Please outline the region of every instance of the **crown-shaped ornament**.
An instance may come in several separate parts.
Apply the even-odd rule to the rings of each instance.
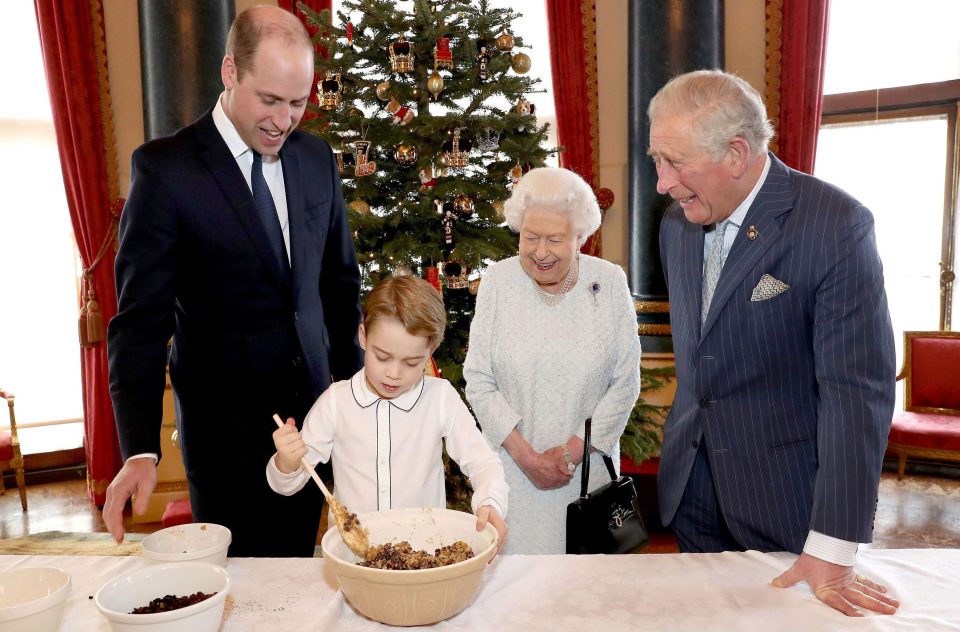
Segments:
[[[445,280],[445,286],[449,289],[463,289],[468,287],[469,283],[468,279],[469,269],[467,265],[461,261],[456,259],[452,259],[443,263],[442,269]]]
[[[469,162],[469,154],[472,147],[471,141],[460,133],[465,128],[455,128],[450,139],[446,140],[442,145],[442,151],[441,156],[449,167],[465,167]]]
[[[343,86],[340,73],[327,72],[324,79],[318,81],[319,105],[324,110],[334,110],[338,108],[342,99]]]
[[[477,133],[475,139],[478,150],[483,151],[496,151],[499,147],[500,133],[496,130],[490,127],[486,127]]]
[[[393,71],[403,73],[412,71],[414,66],[414,57],[413,50],[410,44],[404,40],[403,35],[399,39],[393,42],[388,46],[388,50],[391,63],[391,67]]]

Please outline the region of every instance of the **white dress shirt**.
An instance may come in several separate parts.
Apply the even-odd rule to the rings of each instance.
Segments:
[[[279,156],[262,155],[262,172],[274,201],[283,235],[284,242],[289,262],[290,243],[289,230],[288,211],[283,174],[282,164]],[[218,101],[212,113],[214,123],[226,143],[231,154],[237,162],[252,193],[251,175],[253,160],[251,149],[242,139],[231,121],[223,110],[221,97]]]
[[[475,513],[483,504],[491,506],[506,517],[508,488],[502,463],[483,437],[467,407],[449,381],[426,376],[411,389],[389,400],[383,399],[367,385],[363,368],[353,378],[334,383],[318,399],[305,418],[301,435],[308,448],[307,459],[312,465],[332,459],[336,498],[355,513],[410,507],[446,507],[445,479],[442,458],[443,439],[449,455],[469,478],[474,490],[471,506]],[[284,495],[291,495],[308,483],[310,477],[303,467],[290,474],[280,472],[272,456],[267,465],[266,474],[271,488]]]
[[[756,184],[748,195],[732,214],[728,218],[729,222],[723,236],[724,241],[721,261],[725,262],[748,211],[766,179],[771,165],[770,158],[768,154],[765,159],[765,164]],[[706,228],[704,244],[704,265],[706,264],[706,260],[714,239],[716,224],[712,224]]]

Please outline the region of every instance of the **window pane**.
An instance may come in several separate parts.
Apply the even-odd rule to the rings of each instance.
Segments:
[[[960,78],[960,37],[957,30],[960,19],[960,3],[956,0],[871,0],[831,0],[824,86],[825,95],[904,85],[913,85]]]
[[[871,210],[875,218],[878,247],[884,269],[884,276],[897,348],[898,366],[902,364],[902,332],[906,330],[938,330],[940,298],[939,289],[939,267],[944,206],[944,184],[947,132],[947,122],[944,116],[931,117],[830,125],[822,126],[819,133],[815,171],[817,176],[847,191]]]
[[[82,418],[80,353],[77,332],[78,306],[74,243],[44,76],[33,2],[18,0],[5,5],[4,19],[0,21],[0,57],[17,61],[6,65],[11,86],[15,86],[16,98],[0,99],[0,171],[3,175],[4,199],[0,207],[0,269],[3,275],[2,304],[0,311],[0,385],[17,395],[16,408],[18,423]],[[25,443],[24,451],[33,451]]]

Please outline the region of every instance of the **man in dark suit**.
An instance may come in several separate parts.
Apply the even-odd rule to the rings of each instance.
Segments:
[[[266,483],[265,466],[273,451],[274,413],[301,421],[318,395],[335,379],[348,378],[363,365],[356,335],[360,319],[358,266],[333,155],[325,141],[296,130],[313,87],[313,51],[309,37],[297,18],[277,8],[260,7],[240,13],[231,29],[221,71],[225,89],[213,110],[172,136],[146,143],[133,154],[131,188],[120,226],[120,246],[116,262],[119,312],[110,324],[108,343],[110,385],[125,464],[107,491],[103,517],[118,543],[123,537],[122,509],[135,494],[134,510],[142,513],[155,486],[168,340],[174,336],[169,360],[179,434],[195,521],[220,523],[232,529],[231,556],[313,556],[323,497],[312,486],[289,498],[275,494]]]
[[[886,588],[853,572],[858,542],[871,542],[879,476],[894,404],[894,344],[871,212],[841,190],[787,167],[766,149],[772,133],[760,95],[741,78],[718,71],[699,71],[674,78],[650,101],[650,154],[657,166],[659,192],[675,199],[662,220],[660,242],[663,270],[668,283],[677,375],[677,393],[665,427],[658,483],[662,521],[673,526],[683,552],[715,552],[729,550],[791,551],[801,556],[773,585],[786,587],[804,579],[822,601],[851,616],[861,615],[860,608],[893,614],[899,603],[885,595]]]

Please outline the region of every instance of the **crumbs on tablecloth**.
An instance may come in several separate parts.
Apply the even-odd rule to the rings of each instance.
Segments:
[[[285,597],[279,605],[273,607],[269,607],[263,603],[258,601],[236,600],[229,596],[227,597],[224,614],[225,618],[231,616],[245,617],[248,616],[263,616],[285,612],[287,608],[293,608],[302,603],[303,596],[297,595]]]

